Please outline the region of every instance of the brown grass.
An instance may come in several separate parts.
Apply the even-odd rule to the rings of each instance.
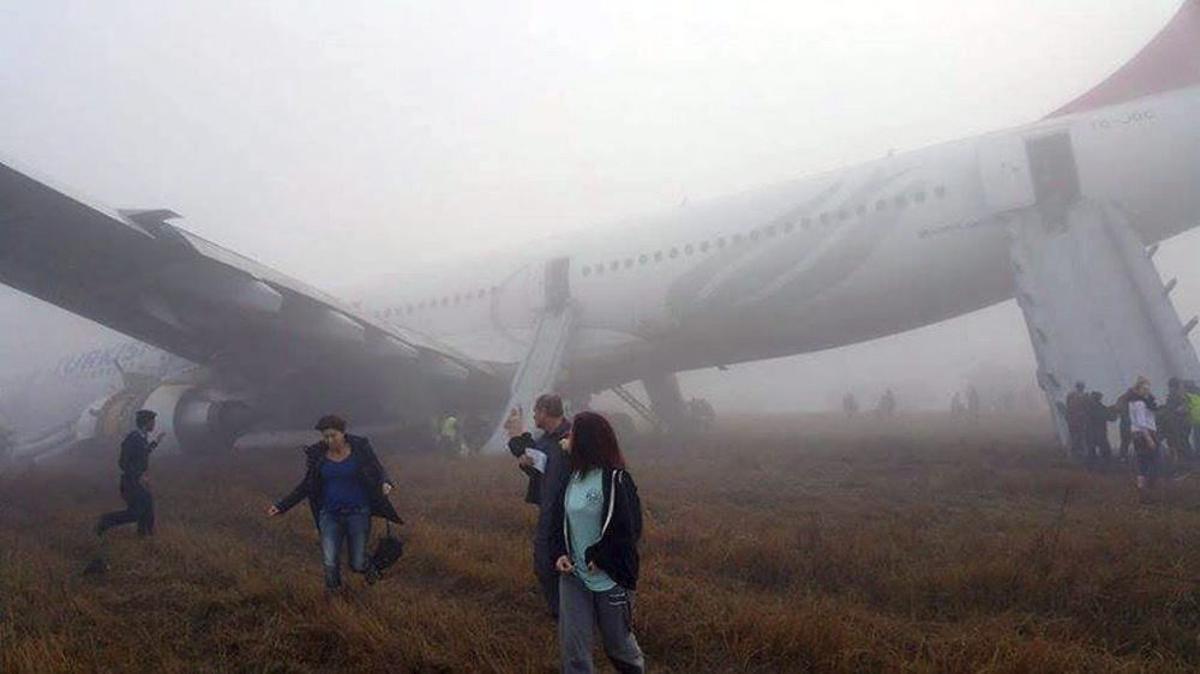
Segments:
[[[636,629],[653,671],[690,672],[1183,672],[1200,668],[1200,484],[1190,478],[1170,482],[1151,506],[1139,506],[1125,472],[1091,473],[1062,460],[1041,423],[998,419],[975,428],[928,416],[880,424],[826,419],[741,420],[683,448],[630,447],[629,454],[648,515]],[[300,459],[294,449],[204,462],[165,456],[153,466],[161,534],[149,543],[127,530],[110,532],[105,551],[112,569],[101,577],[83,577],[79,571],[100,549],[89,529],[97,512],[119,506],[110,457],[47,467],[0,484],[0,672],[185,671],[306,672],[328,671],[549,672],[557,669],[555,635],[534,590],[528,542],[535,512],[520,501],[524,480],[505,457],[465,460],[397,454],[387,458],[401,485],[397,502],[406,519],[407,555],[388,579],[367,590],[353,577],[351,598],[325,602],[314,529],[303,506],[279,521],[263,518],[262,507],[299,477]]]

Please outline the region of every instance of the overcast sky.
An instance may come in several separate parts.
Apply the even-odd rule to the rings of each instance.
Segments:
[[[389,271],[538,242],[540,238],[795,177],[945,140],[1035,120],[1100,81],[1146,43],[1174,12],[1180,0],[923,0],[764,3],[696,2],[184,2],[9,0],[0,9],[0,155],[113,206],[174,208],[192,231],[316,285],[332,290]],[[832,367],[858,386],[878,378],[903,379],[936,366],[946,382],[988,359],[1031,368],[1028,343],[1016,307],[1007,305],[882,344],[789,360],[788,376],[816,376]],[[1182,275],[1176,300],[1184,314],[1200,310],[1200,274],[1194,271],[1200,240],[1193,232],[1166,246],[1158,261],[1165,275]],[[777,365],[740,367],[741,378],[701,376],[689,380],[737,392],[781,370]],[[28,334],[0,338],[0,358],[18,358],[36,342]],[[888,370],[900,355],[921,365],[914,370]],[[30,303],[5,296],[0,310],[27,309]]]

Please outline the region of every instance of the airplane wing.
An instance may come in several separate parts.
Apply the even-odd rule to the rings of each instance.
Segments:
[[[377,321],[365,313],[303,283],[235,253],[169,222],[179,216],[168,210],[114,210],[74,195],[0,162],[0,282],[181,357],[235,374],[250,382],[277,381],[309,371],[334,372],[350,377],[361,374],[370,380],[418,374],[426,381],[495,380],[492,370],[417,332]]]

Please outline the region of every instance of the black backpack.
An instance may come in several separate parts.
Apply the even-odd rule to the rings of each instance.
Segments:
[[[387,522],[385,534],[378,540],[371,560],[376,571],[382,572],[395,564],[403,556],[404,545],[401,539],[393,535],[390,522]]]

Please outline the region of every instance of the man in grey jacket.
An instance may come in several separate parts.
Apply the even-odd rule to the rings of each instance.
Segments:
[[[510,438],[508,448],[518,459],[518,466],[530,477],[525,501],[539,506],[539,515],[533,541],[533,559],[534,571],[551,614],[557,620],[559,603],[558,576],[550,550],[551,530],[551,511],[554,503],[561,500],[569,475],[567,462],[560,443],[570,432],[570,422],[565,419],[562,399],[556,394],[544,394],[536,400],[533,412],[534,425],[543,432],[536,440],[524,428],[524,421],[520,409],[512,411],[505,425]]]

